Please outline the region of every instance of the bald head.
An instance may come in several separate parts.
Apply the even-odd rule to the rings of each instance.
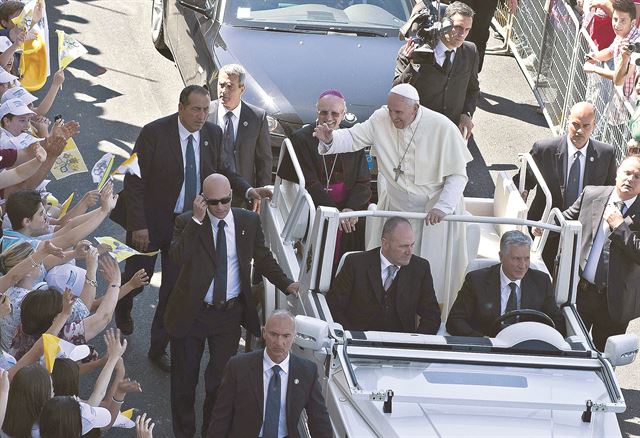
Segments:
[[[577,102],[571,109],[568,124],[568,136],[570,141],[577,149],[581,149],[586,145],[595,126],[595,108],[590,102]]]
[[[295,320],[293,315],[288,310],[282,309],[278,309],[270,316],[262,330],[263,337],[265,341],[265,348],[267,353],[274,363],[281,363],[288,355],[295,338]]]
[[[224,219],[228,213],[231,207],[232,192],[229,180],[222,174],[215,173],[206,177],[203,183],[202,192],[203,195],[208,204],[208,209],[210,213],[219,219]]]

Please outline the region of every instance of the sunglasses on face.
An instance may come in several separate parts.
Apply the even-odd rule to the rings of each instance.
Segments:
[[[226,204],[230,203],[232,199],[231,195],[227,197],[220,199],[208,199],[202,194],[203,197],[206,203],[209,205],[215,206],[219,204]]]

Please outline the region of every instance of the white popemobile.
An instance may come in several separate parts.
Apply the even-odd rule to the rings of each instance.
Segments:
[[[316,210],[304,186],[304,179],[290,142],[285,140],[280,156],[288,148],[301,185],[276,179],[273,200],[261,212],[266,239],[279,263],[287,274],[301,282],[299,298],[287,297],[265,282],[262,312],[266,314],[275,308],[289,308],[296,316],[295,353],[317,363],[335,437],[461,437],[465,436],[598,437],[621,436],[616,415],[627,408],[613,368],[634,362],[639,339],[632,333],[610,337],[602,354],[595,349],[575,308],[581,224],[566,220],[548,202],[545,217],[554,218],[559,225],[526,221],[527,207],[510,178],[503,172],[498,174],[494,199],[465,198],[468,215],[446,217],[447,222],[460,221],[467,223],[468,271],[497,263],[499,237],[505,230],[535,226],[545,229],[544,237],[536,239],[532,248],[532,267],[548,272],[540,257],[548,232],[559,232],[561,241],[556,275],[553,280],[557,300],[566,320],[566,338],[553,328],[551,320],[539,311],[539,322],[520,322],[506,327],[494,337],[473,338],[450,336],[442,328],[437,335],[346,331],[333,320],[324,295],[329,290],[336,234],[340,218],[356,216],[401,216],[418,219],[425,215],[371,210],[362,212],[339,213],[336,209],[321,207]],[[531,158],[525,155],[521,161],[531,167],[549,201],[550,195]],[[450,290],[442,303],[444,321],[458,291]],[[301,436],[310,436],[303,417],[298,426]],[[450,257],[451,245],[442,250],[446,261]]]

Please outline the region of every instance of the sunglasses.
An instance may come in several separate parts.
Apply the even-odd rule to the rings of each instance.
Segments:
[[[209,205],[215,206],[219,204],[226,204],[230,203],[232,199],[231,195],[227,197],[220,199],[208,199],[202,194],[203,197],[206,203]]]

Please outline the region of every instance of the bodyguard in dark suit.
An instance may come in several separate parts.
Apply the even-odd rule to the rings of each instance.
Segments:
[[[410,38],[400,50],[397,58],[393,84],[410,83],[418,90],[421,105],[447,116],[460,130],[468,139],[471,135],[473,127],[472,116],[475,111],[480,90],[478,79],[478,53],[474,44],[464,41],[472,27],[474,12],[470,7],[460,2],[454,2],[446,8],[444,16],[453,22],[454,28],[439,40],[427,62],[418,64],[413,59],[415,44]]]
[[[217,95],[218,99],[211,102],[209,121],[220,126],[223,131],[223,139],[222,146],[225,159],[230,168],[235,171],[251,184],[256,187],[266,186],[272,183],[272,156],[266,111],[242,101],[241,97],[245,89],[245,71],[243,67],[237,64],[224,65],[219,71]],[[244,196],[235,196],[233,203],[234,207],[243,206]]]
[[[162,319],[168,296],[175,282],[179,268],[167,256],[172,237],[174,218],[184,211],[190,210],[195,197],[200,191],[201,183],[207,175],[219,171],[228,176],[233,187],[239,191],[259,198],[257,191],[224,164],[221,154],[222,133],[219,127],[207,122],[210,100],[207,90],[198,86],[188,86],[181,92],[178,113],[156,120],[144,126],[135,144],[133,152],[137,153],[142,178],[127,174],[124,180],[124,189],[111,216],[113,220],[125,228],[127,232],[126,242],[141,252],[160,250],[162,254],[162,283],[159,293],[159,301],[151,328],[151,339],[148,357],[168,372],[168,360],[165,355],[168,338],[162,323]],[[115,312],[116,324],[124,334],[131,334],[133,330],[133,321],[130,314],[133,304],[133,297],[141,292],[141,287],[120,300]],[[144,268],[149,276],[153,275],[156,257],[136,256],[127,259],[122,282],[128,281],[139,269]]]
[[[626,332],[629,321],[640,316],[640,219],[640,202],[637,197],[640,192],[640,157],[627,157],[618,168],[615,187],[608,186],[586,186],[580,198],[562,214],[568,219],[579,220],[582,225],[582,236],[580,252],[580,271],[581,279],[578,286],[577,309],[587,329],[591,329],[591,334],[596,348],[603,352],[608,337]]]
[[[207,438],[248,437],[277,438],[282,437],[299,438],[298,424],[303,408],[308,418],[307,424],[312,438],[329,438],[333,437],[331,425],[318,379],[317,366],[310,361],[295,356],[289,352],[295,336],[295,321],[292,314],[285,310],[276,310],[267,322],[262,331],[266,345],[266,349],[232,357],[226,368],[213,413]]]
[[[327,301],[335,321],[341,323],[345,329],[363,331],[383,331],[434,334],[438,331],[441,322],[440,311],[434,291],[432,278],[428,261],[412,254],[415,238],[410,224],[406,219],[395,217],[388,220],[383,227],[381,247],[347,256],[343,266],[327,295]],[[416,316],[421,318],[416,326]]]
[[[531,238],[519,231],[514,230],[503,233],[500,244],[500,263],[486,268],[473,271],[468,273],[448,316],[446,325],[448,333],[457,336],[493,336],[493,323],[498,317],[507,312],[522,309],[540,310],[552,319],[557,330],[564,334],[566,329],[563,316],[555,301],[554,289],[547,274],[534,269],[529,269]]]
[[[574,203],[585,186],[592,185],[614,185],[616,170],[615,154],[613,146],[589,138],[595,125],[595,111],[592,104],[585,102],[579,102],[572,107],[567,128],[567,135],[542,140],[535,143],[530,152],[540,171],[551,193],[552,199],[551,208],[567,209]],[[543,251],[543,258],[549,270],[552,271],[559,241],[557,233],[551,233]],[[541,220],[546,200],[542,190],[536,190],[536,195],[531,204],[528,215],[529,220]],[[525,197],[537,184],[532,172],[528,169],[525,185]],[[519,183],[519,173],[513,179],[517,187]]]
[[[228,179],[221,174],[212,174],[203,181],[202,195],[197,196],[193,204],[193,211],[178,216],[169,253],[174,262],[180,265],[180,272],[168,302],[164,320],[166,329],[171,339],[171,399],[173,428],[176,438],[191,437],[195,434],[195,392],[198,381],[200,365],[205,343],[209,345],[210,357],[205,373],[206,395],[203,408],[203,437],[206,431],[224,368],[229,358],[237,352],[242,324],[249,333],[260,336],[260,322],[251,290],[251,260],[255,270],[266,277],[279,289],[288,294],[297,293],[299,285],[288,278],[282,271],[265,245],[263,233],[258,215],[247,210],[231,208],[232,193]]]

